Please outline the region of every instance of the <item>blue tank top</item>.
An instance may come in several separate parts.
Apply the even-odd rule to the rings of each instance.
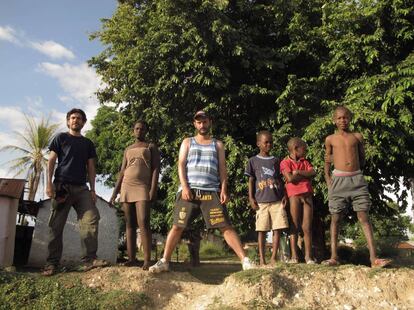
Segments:
[[[198,144],[193,136],[190,140],[190,145],[187,157],[187,163],[186,167],[187,175],[187,181],[190,188],[208,191],[219,191],[220,186],[218,158],[216,147],[216,141],[214,138],[211,143],[207,145]]]

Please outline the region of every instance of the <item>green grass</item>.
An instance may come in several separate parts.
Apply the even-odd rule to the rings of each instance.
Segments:
[[[17,273],[8,273],[0,271],[0,309],[28,309],[41,310],[48,309],[83,310],[106,309],[140,309],[151,304],[149,299],[144,293],[138,292],[127,292],[118,290],[114,290],[110,292],[103,292],[99,290],[87,287],[82,285],[78,277],[73,275],[61,275],[47,278],[37,275]]]

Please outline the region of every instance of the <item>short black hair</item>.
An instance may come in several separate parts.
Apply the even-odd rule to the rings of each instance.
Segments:
[[[258,132],[256,136],[256,141],[258,142],[260,140],[261,136],[270,135],[268,136],[272,137],[272,133],[271,135],[270,131],[266,130],[262,130]]]
[[[307,146],[306,144],[301,138],[297,137],[293,137],[291,138],[290,138],[287,144],[288,149],[290,152],[294,150],[296,147]]]
[[[341,110],[348,114],[351,119],[353,116],[353,115],[350,109],[345,106],[341,105],[340,105],[336,107],[333,113],[333,117],[335,118],[337,112]]]
[[[71,109],[68,113],[67,111],[66,118],[68,120],[69,120],[71,115],[77,113],[81,114],[83,121],[86,122],[87,120],[87,119],[86,115],[84,111],[78,108],[75,108]]]
[[[134,128],[136,124],[140,124],[144,125],[147,130],[148,130],[149,126],[148,128],[148,123],[145,121],[141,119],[138,120],[133,123],[132,129],[133,128]]]

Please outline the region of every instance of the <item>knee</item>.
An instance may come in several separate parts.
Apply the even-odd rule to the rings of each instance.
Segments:
[[[178,225],[173,225],[171,231],[171,232],[176,233],[181,233],[185,230],[184,229],[183,227],[176,226]]]
[[[138,225],[141,230],[149,230],[150,226],[150,221],[145,219],[140,220],[138,221]]]
[[[370,225],[370,222],[368,216],[365,214],[358,214],[358,218],[359,222],[363,225]]]
[[[225,226],[227,227],[223,227],[219,228],[220,232],[223,234],[234,232],[235,232],[233,227],[231,226]]]
[[[81,223],[85,225],[98,225],[100,217],[99,214],[98,210],[93,209],[85,212],[80,220]]]

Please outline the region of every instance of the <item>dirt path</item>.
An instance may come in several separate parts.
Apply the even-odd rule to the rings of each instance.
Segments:
[[[82,275],[82,280],[86,285],[104,290],[120,289],[129,291],[144,292],[152,301],[151,309],[242,309],[265,309],[270,307],[289,309],[339,309],[343,310],[362,309],[391,309],[395,310],[414,309],[414,270],[405,268],[397,269],[375,270],[365,267],[347,265],[332,269],[320,266],[311,267],[304,265],[299,265],[294,267],[283,265],[279,266],[275,269],[267,268],[243,272],[239,272],[239,265],[216,265],[208,264],[197,268],[189,269],[180,265],[173,267],[174,271],[157,275],[152,275],[138,268],[114,267],[93,270]]]

